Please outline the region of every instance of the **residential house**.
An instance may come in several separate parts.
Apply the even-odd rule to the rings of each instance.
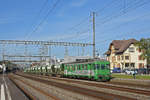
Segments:
[[[146,68],[147,63],[146,60],[144,60],[141,56],[142,51],[136,46],[135,47],[135,43],[138,41],[134,39],[130,39],[128,40],[113,40],[109,47],[108,51],[105,53],[107,56],[107,60],[110,61],[110,68],[113,69],[115,67],[120,67],[122,69],[129,68],[127,69],[140,68]]]

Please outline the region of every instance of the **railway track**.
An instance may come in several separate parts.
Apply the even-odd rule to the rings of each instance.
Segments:
[[[128,97],[115,94],[103,92],[95,90],[93,90],[77,86],[75,86],[63,83],[57,82],[52,81],[43,79],[40,78],[27,75],[23,75],[19,74],[19,76],[27,78],[35,81],[42,82],[42,83],[54,86],[61,88],[62,88],[69,91],[78,93],[84,95],[93,97],[97,99],[108,100],[135,100],[137,99],[133,98]]]
[[[143,88],[150,89],[150,84],[147,83],[146,85],[144,84],[140,84],[136,83],[138,84],[133,83],[123,82],[114,81],[110,81],[109,82],[105,82],[103,83],[113,85],[126,86],[133,87],[137,88],[135,87],[139,88]],[[78,81],[76,80],[68,78],[61,78],[48,76],[40,75],[31,74],[32,76],[36,76],[41,77],[53,79],[67,81],[74,82]],[[99,83],[99,84],[103,82],[100,82],[88,81],[90,83],[97,83],[95,84]],[[79,81],[86,82],[87,83],[86,79],[85,81],[79,80]],[[147,84],[148,84],[148,85],[147,86]]]
[[[93,86],[101,88],[106,88],[116,90],[122,91],[135,93],[145,95],[150,96],[150,90],[149,91],[147,90],[135,89],[127,87],[122,87],[123,84],[124,85],[131,86],[135,85],[133,86],[137,86],[140,87],[138,86],[142,87],[140,88],[145,87],[150,89],[150,86],[148,86],[142,85],[144,86],[140,85],[128,84],[127,83],[125,84],[124,82],[124,84],[120,82],[105,82],[105,84],[99,83],[95,83],[97,82],[93,83],[82,81],[69,80],[57,78],[53,78],[53,79],[65,81],[69,82],[76,83],[84,85]],[[121,86],[113,86],[115,85],[117,85],[115,84],[120,85],[121,83]],[[110,85],[111,83],[112,85]]]
[[[19,81],[26,85],[39,92],[41,93],[39,94],[42,94],[52,99],[53,100],[62,100],[58,98],[57,97],[50,94],[46,92],[41,89],[34,86],[34,85],[27,82],[21,79],[15,77],[11,75],[8,75],[9,79],[23,92],[29,99],[30,100],[37,100],[38,98],[37,97],[33,95],[23,87],[19,84],[18,83],[17,81]]]
[[[93,86],[101,88],[106,88],[116,90],[127,92],[136,93],[136,94],[140,94],[148,96],[150,96],[150,86],[146,85],[131,84],[127,83],[117,82],[105,82],[105,84],[101,83],[91,82],[93,83],[84,81],[78,81],[70,79],[66,79],[62,78],[64,79],[60,78],[50,77],[50,79],[58,80],[67,82],[80,84],[84,85]],[[143,90],[141,89],[129,88],[132,86],[136,87],[145,88],[149,88],[149,90]],[[40,76],[40,77],[44,78],[42,77],[49,78],[49,77],[44,76]],[[127,87],[127,86],[131,86],[130,87]],[[126,86],[126,87],[124,87],[122,86]]]
[[[24,87],[23,87],[19,84],[15,81],[17,80],[14,80],[14,78],[10,76],[8,76],[11,81],[26,95],[26,98],[27,96],[29,100],[36,100],[36,97],[35,97],[29,93],[28,94],[28,90],[27,92]]]
[[[128,86],[134,87],[145,88],[149,88],[150,90],[150,84],[148,85],[147,85],[142,84],[144,85],[140,84],[136,83],[138,84],[133,83],[121,82],[119,82],[111,81],[106,83],[111,84],[120,85],[125,86],[123,85]]]

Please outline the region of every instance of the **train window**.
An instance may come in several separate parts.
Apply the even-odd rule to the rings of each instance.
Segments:
[[[70,65],[70,70],[72,70],[72,65]]]
[[[67,67],[69,72],[69,69],[70,71],[69,65]]]
[[[79,68],[80,71],[82,68],[81,69],[82,65],[80,65]]]
[[[79,70],[81,70],[81,65],[79,65]]]
[[[102,70],[105,69],[105,65],[103,64],[101,64],[101,68]]]
[[[106,68],[109,69],[110,69],[110,64],[106,64]]]
[[[96,70],[96,67],[94,63],[93,67],[94,65],[94,70]]]
[[[74,70],[74,65],[72,65],[72,69]]]
[[[84,69],[87,70],[87,65],[84,65]]]
[[[98,69],[96,70],[100,69],[100,65],[98,64],[94,64],[94,70],[95,70]]]
[[[78,70],[78,65],[76,65],[76,70]]]
[[[73,71],[75,71],[75,65],[71,66],[73,67]]]
[[[86,70],[88,70],[88,65],[86,65]]]
[[[96,68],[99,69],[100,69],[100,65],[98,64],[96,64]]]
[[[74,71],[74,66],[72,64],[72,71]]]
[[[73,69],[71,64],[70,67],[71,72]]]
[[[84,63],[82,66],[82,70],[84,70],[84,66],[85,68]]]

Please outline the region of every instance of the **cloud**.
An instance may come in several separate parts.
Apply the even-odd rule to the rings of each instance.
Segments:
[[[80,7],[84,6],[87,2],[87,0],[76,0],[71,3],[71,7]]]

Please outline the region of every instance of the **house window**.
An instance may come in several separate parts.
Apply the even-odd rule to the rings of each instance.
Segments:
[[[125,56],[125,59],[128,60],[129,60],[129,56]]]
[[[129,52],[134,52],[135,51],[134,47],[130,47],[129,50]]]
[[[124,60],[124,56],[121,56],[122,60]]]
[[[135,63],[131,63],[131,67],[135,67]]]
[[[116,59],[114,55],[112,58],[113,63],[115,60],[116,62]]]
[[[117,56],[118,61],[120,61],[120,56]]]
[[[143,63],[139,63],[139,68],[143,68],[144,66],[144,64]]]
[[[129,63],[125,63],[125,67],[129,67]]]

